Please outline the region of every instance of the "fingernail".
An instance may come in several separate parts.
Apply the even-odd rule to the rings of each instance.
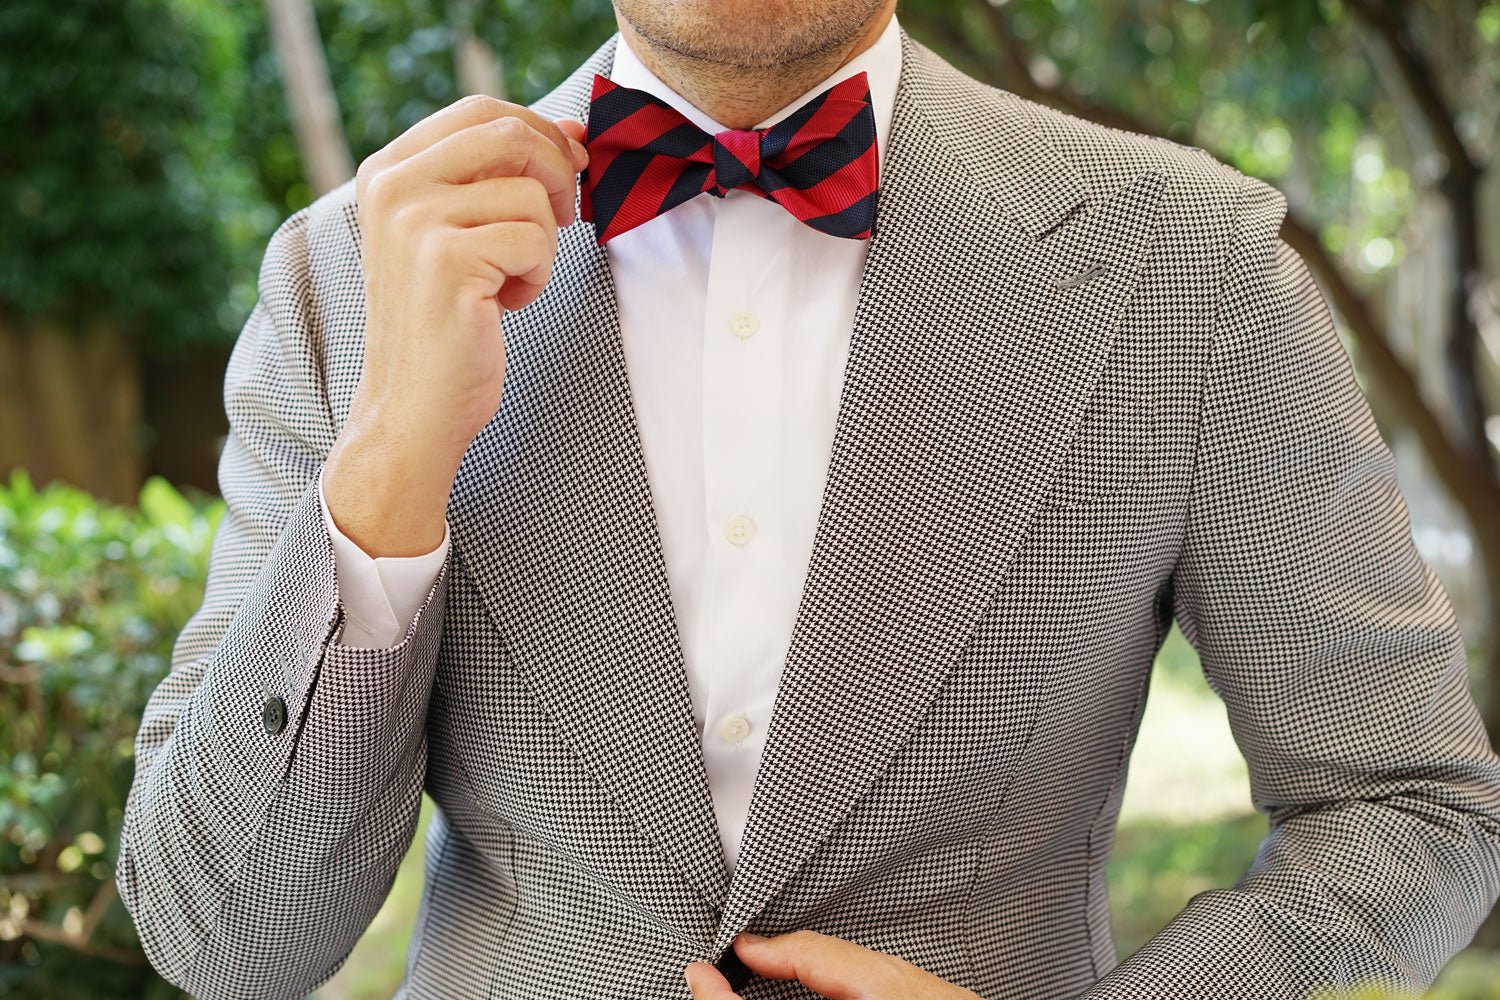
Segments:
[[[586,164],[588,157],[586,147],[575,139],[568,137],[574,161],[581,167]]]
[[[748,931],[742,931],[738,937],[752,944],[757,944],[769,940],[765,937]]]

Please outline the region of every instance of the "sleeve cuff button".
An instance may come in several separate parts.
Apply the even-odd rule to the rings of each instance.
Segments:
[[[286,705],[280,696],[272,696],[264,702],[262,710],[262,724],[267,733],[274,736],[280,733],[285,727],[287,719]]]

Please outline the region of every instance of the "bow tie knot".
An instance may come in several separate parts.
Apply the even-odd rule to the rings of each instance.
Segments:
[[[761,148],[762,132],[754,130],[724,130],[713,135],[712,152],[715,188],[710,192],[722,198],[728,191],[756,181],[761,171]]]
[[[710,135],[653,94],[619,85],[596,73],[589,110],[585,145],[590,156],[580,184],[580,217],[593,222],[600,245],[702,193],[724,198],[730,190],[744,190],[781,205],[802,223],[832,236],[863,240],[874,233],[878,173],[876,128],[866,73],[858,73],[821,93],[772,126],[757,130],[727,129]]]

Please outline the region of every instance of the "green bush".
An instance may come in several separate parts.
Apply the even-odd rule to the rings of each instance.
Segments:
[[[38,491],[20,471],[0,491],[0,757],[7,765],[0,773],[0,995],[43,997],[174,996],[145,964],[128,916],[114,895],[113,874],[124,804],[133,771],[133,740],[146,699],[168,669],[175,636],[201,601],[210,545],[223,505],[204,496],[185,497],[162,479],[151,479],[141,491],[138,509],[103,505],[82,491],[56,484]]]

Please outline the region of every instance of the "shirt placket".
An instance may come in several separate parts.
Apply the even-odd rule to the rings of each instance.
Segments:
[[[762,290],[784,287],[776,272],[786,267],[784,247],[776,246],[777,227],[764,225],[766,209],[782,210],[748,192],[732,192],[718,205],[710,261],[704,325],[702,384],[705,506],[712,597],[707,618],[710,681],[702,742],[727,855],[734,857],[770,715],[784,649],[767,622],[766,609],[777,607],[780,554],[783,544],[779,498],[784,491],[780,451],[784,413],[781,373],[787,306],[780,295],[763,295]]]

